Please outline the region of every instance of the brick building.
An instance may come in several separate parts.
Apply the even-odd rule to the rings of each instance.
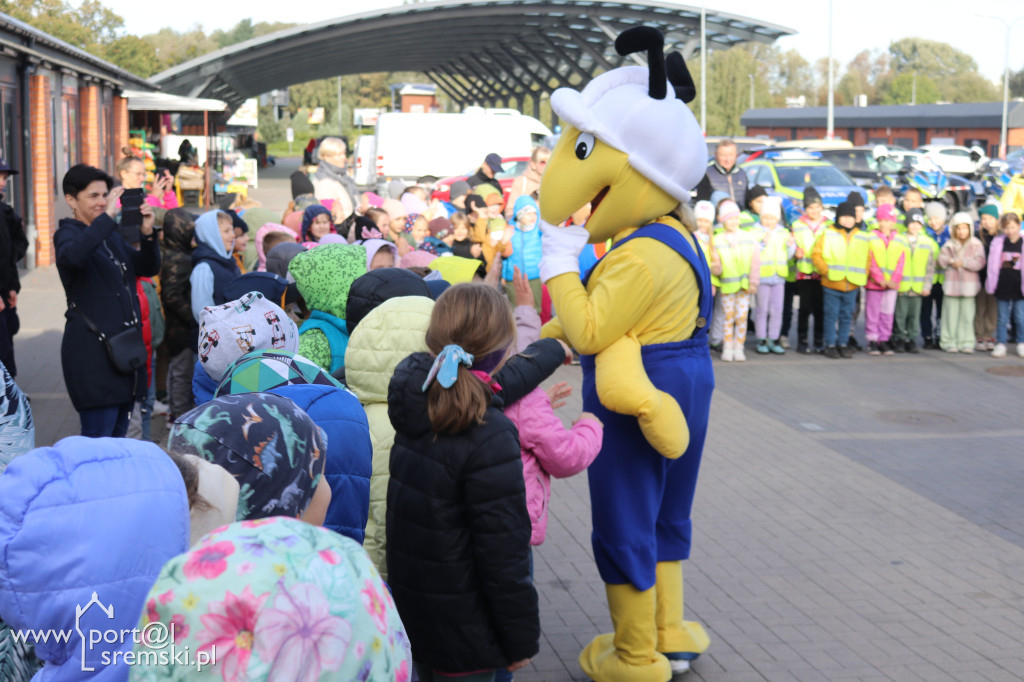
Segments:
[[[8,16],[0,13],[0,155],[19,172],[8,185],[5,197],[24,218],[30,245],[26,266],[53,264],[52,234],[55,230],[61,180],[68,167],[81,162],[111,170],[117,157],[117,150],[127,144],[129,127],[127,101],[121,94],[124,87],[153,88],[145,80]]]
[[[903,105],[883,105],[862,107],[844,106],[834,108],[834,129],[836,137],[847,139],[856,145],[881,144],[899,145],[911,149],[928,144],[979,145],[990,156],[998,156],[1002,115],[1002,102],[986,103]],[[749,136],[766,136],[777,141],[825,138],[827,107],[787,109],[750,109],[740,118]],[[1008,152],[1024,147],[1024,102],[1011,101],[1008,110]]]

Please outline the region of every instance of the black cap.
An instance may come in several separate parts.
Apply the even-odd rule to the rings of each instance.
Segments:
[[[814,203],[823,204],[822,198],[818,191],[813,186],[809,186],[804,188],[803,201],[803,205],[805,209]]]
[[[0,173],[7,173],[11,175],[19,174],[19,171],[11,168],[5,159],[0,158]]]
[[[852,218],[856,218],[855,205],[848,200],[841,203],[837,206],[835,217],[837,222],[839,217],[848,216]]]
[[[919,209],[911,209],[907,212],[905,220],[905,224],[908,225],[912,222],[917,222],[923,226],[925,223],[924,213]]]
[[[495,173],[502,171],[502,159],[497,153],[489,153],[485,158],[484,163]]]
[[[232,221],[232,227],[240,229],[244,233],[249,233],[249,225],[238,215],[236,211],[230,209],[226,209],[222,211],[230,216]]]
[[[851,204],[855,207],[864,207],[865,205],[863,197],[859,191],[853,190],[847,195],[846,202]]]
[[[762,186],[756,185],[749,189],[746,194],[746,201],[748,208],[755,199],[762,197],[767,196],[767,190]]]
[[[471,211],[482,210],[486,211],[487,207],[487,202],[483,197],[477,194],[470,194],[466,196],[465,207],[467,211]]]
[[[312,182],[307,174],[301,171],[296,171],[290,175],[291,189],[293,199],[305,194],[314,194],[314,187]]]

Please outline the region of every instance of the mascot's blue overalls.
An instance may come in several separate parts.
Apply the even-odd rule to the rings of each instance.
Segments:
[[[644,27],[624,32],[615,43],[621,54],[647,49],[650,68],[624,67],[598,76],[580,93],[562,89],[552,95],[552,107],[568,124],[552,154],[541,187],[540,202],[545,244],[541,269],[559,316],[544,328],[544,335],[564,338],[582,354],[584,407],[605,422],[603,449],[589,470],[595,559],[606,587],[615,633],[597,637],[579,656],[584,671],[597,682],[666,682],[709,646],[708,636],[698,623],[683,621],[682,560],[689,557],[691,533],[690,514],[707,427],[714,380],[706,335],[712,307],[709,268],[689,229],[670,213],[689,199],[689,191],[704,174],[706,151],[702,133],[682,100],[693,94],[692,82],[678,54],[662,60],[660,32]],[[615,244],[581,283],[575,258],[586,241],[599,242],[609,239]],[[592,215],[584,227],[553,227],[589,201]]]

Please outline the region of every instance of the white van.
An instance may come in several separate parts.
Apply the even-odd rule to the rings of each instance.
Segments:
[[[436,113],[384,113],[379,116],[374,136],[376,184],[382,190],[391,180],[398,179],[410,184],[423,175],[432,175],[441,178],[474,172],[483,162],[486,155],[493,152],[502,157],[529,156],[533,147],[552,132],[538,120],[510,109],[488,110],[471,106],[465,112],[456,114]]]
[[[352,157],[354,166],[354,181],[358,187],[370,187],[373,183],[375,179],[374,166],[374,147],[375,139],[373,135],[369,134],[363,134],[357,139]]]

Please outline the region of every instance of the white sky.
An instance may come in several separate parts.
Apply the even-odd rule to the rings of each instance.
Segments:
[[[974,57],[983,75],[1001,84],[1005,50],[1005,28],[999,21],[977,17],[974,13],[997,16],[1008,20],[1023,17],[1014,27],[1010,50],[1010,69],[1017,70],[1024,66],[1024,1],[1015,0],[835,0],[834,56],[844,65],[864,48],[886,49],[892,40],[915,35],[948,43]],[[125,18],[127,31],[139,35],[153,32],[165,25],[180,31],[199,23],[208,32],[232,27],[242,18],[249,17],[255,22],[315,22],[345,15],[400,5],[400,0],[343,0],[339,2],[305,1],[298,6],[279,0],[245,0],[241,3],[204,0],[177,0],[154,11],[154,4],[135,0],[105,0],[105,4]],[[798,34],[778,41],[783,49],[795,48],[810,62],[827,55],[827,0],[713,0],[707,4],[713,10],[745,16],[794,29]],[[698,0],[680,4],[700,6]],[[154,25],[153,16],[159,16],[160,25]]]

